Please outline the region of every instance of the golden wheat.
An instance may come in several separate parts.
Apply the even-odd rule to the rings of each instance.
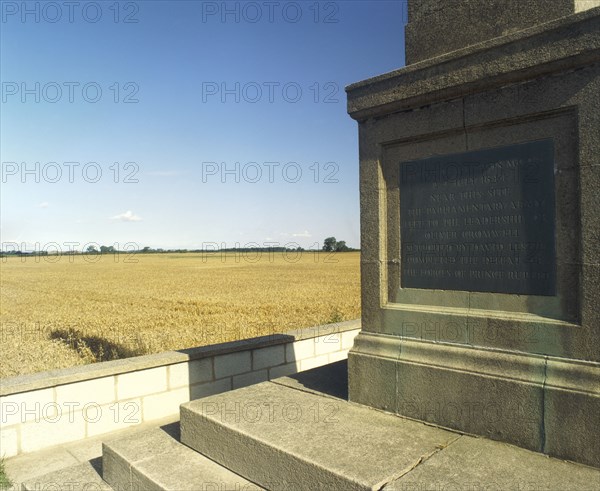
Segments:
[[[2,300],[0,307],[0,376],[4,377],[124,357],[229,341],[360,317],[359,253],[264,253],[197,254],[193,253],[3,258],[0,267],[0,289]]]

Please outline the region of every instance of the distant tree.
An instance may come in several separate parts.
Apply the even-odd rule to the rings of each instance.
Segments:
[[[107,253],[113,253],[117,252],[114,247],[115,246],[106,246],[102,245],[101,247],[100,245],[100,251],[102,254]]]
[[[141,251],[142,253],[146,253],[151,252],[151,248],[149,246],[145,246]]]
[[[337,241],[335,237],[329,237],[324,240],[322,250],[328,252],[342,252],[351,251],[352,249],[347,246],[346,241],[341,240]]]
[[[86,252],[90,254],[95,254],[99,252],[95,245],[90,245],[86,248]]]
[[[349,250],[349,247],[347,246],[345,241],[338,241],[335,246],[335,251],[340,252],[344,252]]]
[[[324,240],[323,249],[323,251],[331,252],[336,250],[337,241],[335,237],[329,237]]]

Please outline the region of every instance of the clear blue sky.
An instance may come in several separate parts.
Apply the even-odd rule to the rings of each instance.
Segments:
[[[278,2],[210,2],[192,1],[82,2],[73,8],[63,2],[3,2],[0,52],[2,91],[0,147],[2,164],[1,205],[1,241],[28,245],[73,242],[111,245],[132,242],[142,247],[199,248],[208,243],[239,245],[294,242],[310,248],[331,234],[353,246],[360,246],[357,125],[346,113],[345,85],[404,66],[404,1]]]

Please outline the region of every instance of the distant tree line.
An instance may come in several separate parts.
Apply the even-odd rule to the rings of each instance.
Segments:
[[[238,247],[230,248],[208,249],[164,249],[160,248],[154,249],[146,246],[140,250],[133,252],[144,253],[199,253],[222,252],[287,252],[304,251],[305,249],[301,247],[294,248],[269,246],[271,247]]]
[[[146,246],[141,249],[132,249],[131,247],[125,250],[119,250],[113,245],[108,246],[104,245],[90,245],[82,252],[75,250],[62,251],[58,250],[45,250],[23,251],[18,250],[0,251],[0,257],[13,256],[41,256],[56,255],[103,254],[121,254],[119,253],[134,254],[140,253],[147,254],[176,253],[215,253],[231,252],[246,253],[259,252],[274,253],[303,252],[307,250],[302,247],[269,246],[265,247],[241,247],[210,249],[173,249],[153,248]],[[343,239],[339,241],[334,237],[329,237],[324,240],[322,250],[326,252],[346,252],[359,250],[348,247]]]
[[[1,251],[0,253],[0,257],[15,256],[19,257],[20,256],[48,256],[50,252],[46,251],[32,251],[30,252],[26,251],[14,250],[11,250],[7,251]]]
[[[347,246],[345,241],[341,240],[339,241],[334,237],[329,237],[324,240],[323,251],[332,252],[342,252],[355,251],[358,249],[354,249]]]

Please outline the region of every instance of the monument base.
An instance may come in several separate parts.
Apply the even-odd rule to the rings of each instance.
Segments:
[[[543,22],[514,23],[515,30],[483,41],[478,36],[485,13],[501,6],[501,1],[471,2],[477,22],[453,51],[436,56],[408,36],[410,58],[423,60],[348,87],[348,113],[359,123],[361,226],[362,329],[349,356],[349,400],[452,429],[499,440],[558,457],[600,467],[600,311],[597,304],[600,281],[600,167],[597,162],[600,151],[600,7]],[[422,2],[413,2],[412,32],[423,36],[430,21],[417,15]],[[571,0],[560,0],[565,8],[575,8]],[[438,36],[435,23],[427,32]]]
[[[600,467],[600,364],[592,362],[410,339],[396,336],[361,332],[349,356],[349,397],[351,401],[456,430],[514,444],[524,448],[562,458]]]

